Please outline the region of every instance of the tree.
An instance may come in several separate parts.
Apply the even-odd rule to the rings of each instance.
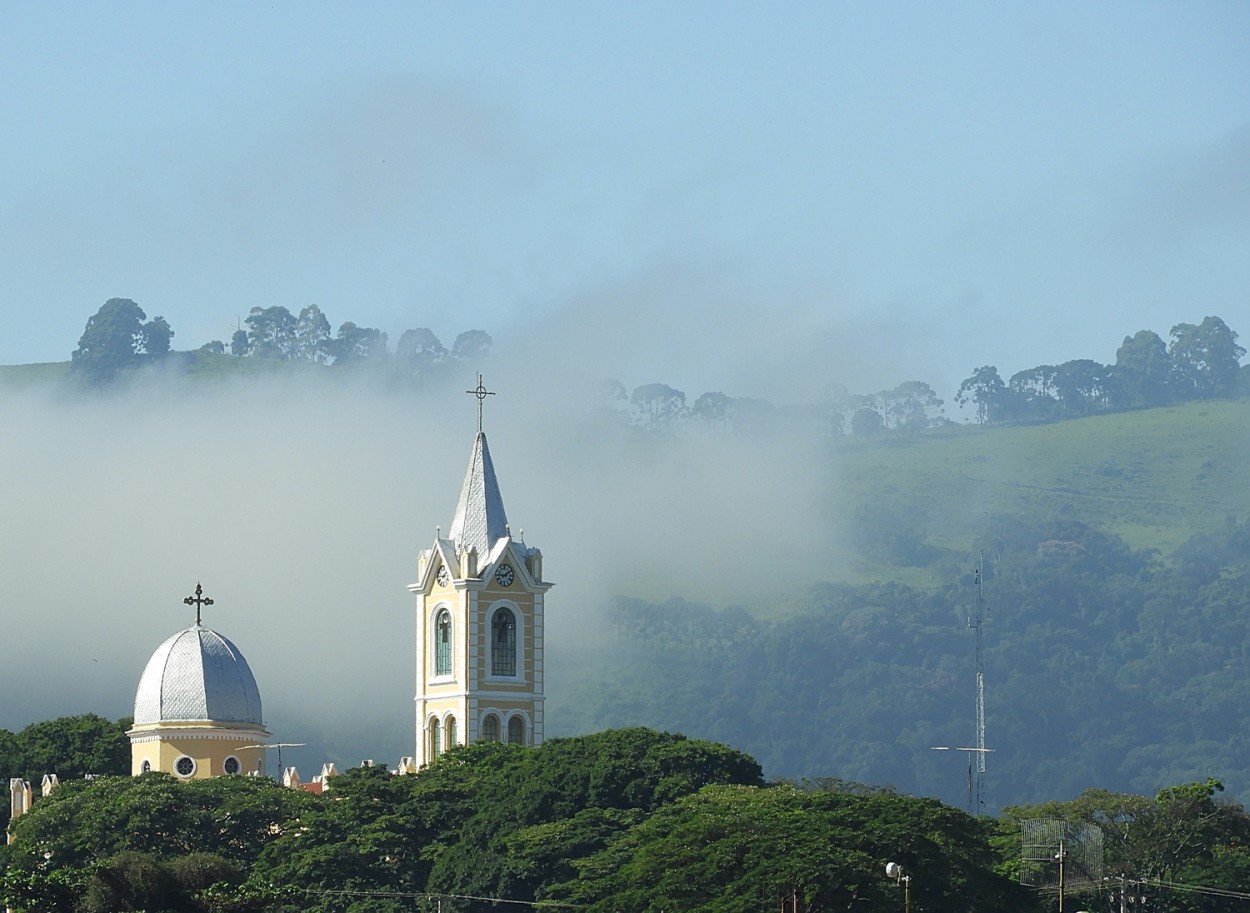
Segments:
[[[1008,389],[1017,410],[1017,418],[1028,420],[1054,420],[1058,415],[1060,410],[1058,380],[1059,369],[1052,365],[1041,365],[1015,373],[1008,382]]]
[[[169,354],[174,332],[166,320],[160,316],[156,316],[142,326],[141,333],[141,349],[148,356],[154,358],[160,358]]]
[[[407,329],[401,336],[396,347],[395,358],[406,372],[419,377],[429,375],[445,363],[449,357],[449,352],[434,333],[428,328]]]
[[[437,855],[427,889],[435,893],[486,894],[524,900],[539,897],[572,863],[554,854],[543,838],[553,838],[570,850],[594,851],[609,837],[650,813],[711,784],[762,785],[760,766],[747,755],[722,745],[634,727],[575,738],[549,740],[537,749],[510,749],[486,758],[494,765],[481,779],[472,814],[459,828],[459,839]]]
[[[1250,836],[1250,816],[1240,804],[1218,801],[1213,797],[1225,787],[1210,777],[1204,781],[1187,783],[1162,790],[1153,798],[1092,788],[1068,802],[1050,802],[1034,806],[1018,806],[1005,808],[997,842],[1005,850],[1019,847],[1020,822],[1032,818],[1052,818],[1097,826],[1104,833],[1104,870],[1121,874],[1130,881],[1179,882],[1229,890],[1244,888],[1244,875],[1250,862],[1246,841]],[[1185,909],[1215,912],[1226,909],[1222,899],[1208,897],[1187,903]]]
[[[692,415],[711,425],[724,427],[727,421],[731,401],[730,397],[718,392],[707,392],[700,395],[696,400],[691,410]]]
[[[351,364],[384,358],[387,353],[387,335],[378,329],[361,327],[350,321],[341,324],[333,346],[334,360],[335,365]]]
[[[426,808],[421,808],[421,781],[428,775],[397,777],[381,766],[350,769],[335,778],[332,793],[313,804],[300,816],[299,825],[265,847],[252,871],[251,883],[281,885],[306,890],[415,894],[424,891],[430,864],[428,853],[442,826],[455,828],[454,818],[439,818],[437,812],[446,810],[432,797]],[[301,898],[300,909],[328,913],[346,910],[366,909],[379,913],[411,909],[403,900],[377,898],[364,907],[346,903],[340,895],[330,894]]]
[[[230,347],[231,354],[236,357],[242,357],[248,355],[250,351],[250,340],[247,331],[241,329],[237,329],[232,335]]]
[[[459,334],[453,343],[451,354],[452,359],[461,363],[478,362],[488,354],[493,342],[489,334],[482,330],[469,330]]]
[[[858,437],[871,437],[880,433],[884,427],[884,421],[880,413],[875,409],[867,406],[863,406],[856,410],[852,417],[851,424],[852,434]]]
[[[326,364],[331,358],[331,331],[329,321],[315,303],[301,309],[294,328],[294,358],[317,364]]]
[[[776,908],[795,896],[799,909],[811,911],[887,909],[900,904],[894,884],[884,876],[884,860],[898,861],[906,871],[927,873],[911,885],[914,908],[949,913],[971,909],[1024,910],[1034,907],[1025,888],[996,873],[985,829],[977,820],[932,800],[890,795],[853,795],[841,793],[805,793],[788,786],[758,787],[715,784],[658,810],[590,856],[574,860],[579,878],[554,885],[546,896],[600,913],[675,910],[744,913]]]
[[[284,306],[274,306],[267,308],[253,307],[246,319],[248,347],[246,354],[261,358],[288,359],[294,357],[296,319]]]
[[[1240,359],[1247,351],[1237,343],[1238,334],[1234,332],[1218,317],[1208,315],[1199,326],[1183,323],[1173,326],[1170,332],[1172,341],[1169,347],[1173,381],[1178,395],[1183,399],[1200,399],[1232,395],[1236,387]]]
[[[111,298],[88,320],[84,331],[71,357],[71,371],[92,384],[106,383],[116,378],[119,372],[138,364],[138,355],[143,345],[145,312],[131,299]]]
[[[11,778],[20,778],[37,786],[47,774],[56,774],[60,780],[78,779],[87,775],[110,774],[117,775],[128,773],[130,766],[130,747],[126,733],[131,721],[127,717],[113,723],[92,713],[33,723],[15,734],[0,729],[0,783],[7,784]],[[10,809],[7,802],[0,804],[0,831],[8,823]]]
[[[956,402],[962,406],[970,401],[976,405],[977,421],[982,424],[999,420],[1006,410],[1008,391],[1000,377],[996,367],[987,365],[976,369],[972,376],[962,382],[955,397]]]
[[[942,401],[927,383],[916,381],[907,381],[890,391],[884,391],[877,396],[884,404],[885,417],[888,417],[890,426],[897,430],[909,432],[917,432],[926,429],[937,417],[941,411]]]
[[[84,714],[34,723],[20,731],[14,740],[20,766],[3,773],[7,776],[19,776],[31,782],[39,782],[45,774],[56,774],[63,780],[80,778],[87,775],[120,775],[130,771],[130,744],[126,733],[131,721],[127,717],[114,722],[94,714]]]
[[[1109,368],[1090,359],[1076,359],[1064,363],[1055,368],[1054,385],[1065,417],[1082,416],[1105,410],[1110,395]]]
[[[663,427],[684,416],[686,409],[685,393],[660,382],[638,386],[631,395],[630,401],[638,423],[651,428]]]
[[[1116,404],[1121,408],[1129,409],[1163,405],[1169,401],[1172,366],[1166,343],[1155,333],[1148,330],[1141,330],[1130,337],[1126,336],[1116,355],[1114,370]]]

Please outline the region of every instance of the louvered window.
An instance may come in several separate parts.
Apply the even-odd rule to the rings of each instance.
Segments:
[[[502,676],[513,676],[517,675],[516,624],[515,617],[510,609],[500,608],[493,616],[491,628],[491,674]]]
[[[450,675],[452,671],[451,626],[451,615],[445,608],[437,616],[435,628],[435,675]]]

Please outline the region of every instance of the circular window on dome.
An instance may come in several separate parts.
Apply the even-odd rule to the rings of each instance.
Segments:
[[[151,761],[147,759],[142,762],[141,769],[141,773],[145,774],[150,772],[152,768]]]
[[[223,770],[228,775],[238,774],[241,769],[241,764],[238,758],[234,756],[228,756],[223,763]]]
[[[189,777],[193,775],[196,769],[196,762],[189,756],[183,755],[176,759],[174,763],[174,772],[181,777]]]

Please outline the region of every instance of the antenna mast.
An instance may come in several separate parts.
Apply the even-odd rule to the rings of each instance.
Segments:
[[[969,619],[968,627],[975,630],[976,706],[975,796],[977,814],[983,814],[985,805],[984,788],[987,749],[986,748],[982,625],[988,622],[983,593],[983,579],[984,551],[979,556],[978,565],[974,572],[974,584],[976,591],[974,612]]]

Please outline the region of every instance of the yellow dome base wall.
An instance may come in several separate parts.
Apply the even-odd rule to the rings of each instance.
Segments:
[[[145,772],[145,761],[150,770],[160,771],[182,779],[198,779],[228,775],[227,761],[232,758],[237,762],[239,774],[265,773],[265,750],[263,745],[271,735],[262,728],[223,728],[218,726],[161,724],[130,729],[132,761],[132,775],[137,776]]]

